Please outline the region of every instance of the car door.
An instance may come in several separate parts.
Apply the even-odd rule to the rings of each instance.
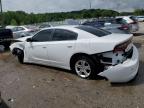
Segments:
[[[44,64],[48,63],[47,49],[47,45],[48,43],[51,39],[51,35],[53,32],[53,30],[51,29],[47,29],[49,30],[43,30],[38,33],[33,37],[32,38],[32,42],[26,42],[25,47],[25,51],[27,55],[29,60],[36,63]]]
[[[53,34],[51,42],[48,43],[47,48],[48,54],[49,64],[53,66],[61,67],[65,67],[69,65],[69,61],[75,47],[75,45],[77,38],[78,34],[74,32],[68,30],[60,29],[55,29],[54,33]]]

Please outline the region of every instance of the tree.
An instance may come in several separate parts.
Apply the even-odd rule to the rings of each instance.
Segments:
[[[144,15],[144,9],[135,9],[134,14],[137,15]]]
[[[84,10],[76,11],[67,12],[47,13],[41,13],[37,14],[33,13],[26,13],[22,11],[12,11],[4,12],[3,14],[4,24],[7,25],[11,25],[9,24],[15,25],[19,25],[23,24],[23,25],[27,24],[31,24],[44,22],[57,21],[62,21],[66,19],[74,19],[91,18],[108,17],[113,17],[119,15],[119,12],[111,10],[101,9],[82,9]],[[138,10],[135,10],[135,14],[141,15],[139,14],[144,14],[144,10],[142,9]],[[127,14],[129,13],[124,13]]]
[[[24,25],[26,23],[22,22],[21,21],[20,25]]]
[[[14,19],[12,19],[10,24],[13,25],[17,25],[17,21]]]

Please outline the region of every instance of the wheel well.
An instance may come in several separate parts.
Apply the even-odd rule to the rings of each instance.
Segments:
[[[19,48],[15,48],[12,50],[12,54],[17,56],[18,55],[19,55],[17,51],[18,50],[24,51],[23,50]]]
[[[94,61],[95,62],[97,62],[98,57],[96,60],[96,54],[95,56],[86,54],[84,53],[77,53],[73,55],[70,60],[70,68],[72,69],[73,62],[76,61],[74,60],[80,56],[84,56],[88,57]]]

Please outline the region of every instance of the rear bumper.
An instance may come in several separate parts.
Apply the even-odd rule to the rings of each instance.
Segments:
[[[135,25],[132,25],[131,30],[132,34],[134,32],[137,32],[139,29],[139,25],[138,24],[134,24]]]
[[[112,66],[108,67],[108,69],[98,74],[101,76],[105,77],[111,82],[119,83],[126,82],[130,81],[131,80],[135,77],[138,72],[139,64],[139,54],[137,49],[134,45],[133,48],[133,54],[131,59],[127,59],[124,63],[116,65],[117,66]]]

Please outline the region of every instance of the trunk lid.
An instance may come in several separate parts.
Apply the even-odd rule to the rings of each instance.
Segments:
[[[115,43],[119,44],[127,41],[133,37],[133,35],[131,34],[117,34],[113,33],[113,34],[107,36],[101,37],[103,40],[109,40],[107,41]]]

